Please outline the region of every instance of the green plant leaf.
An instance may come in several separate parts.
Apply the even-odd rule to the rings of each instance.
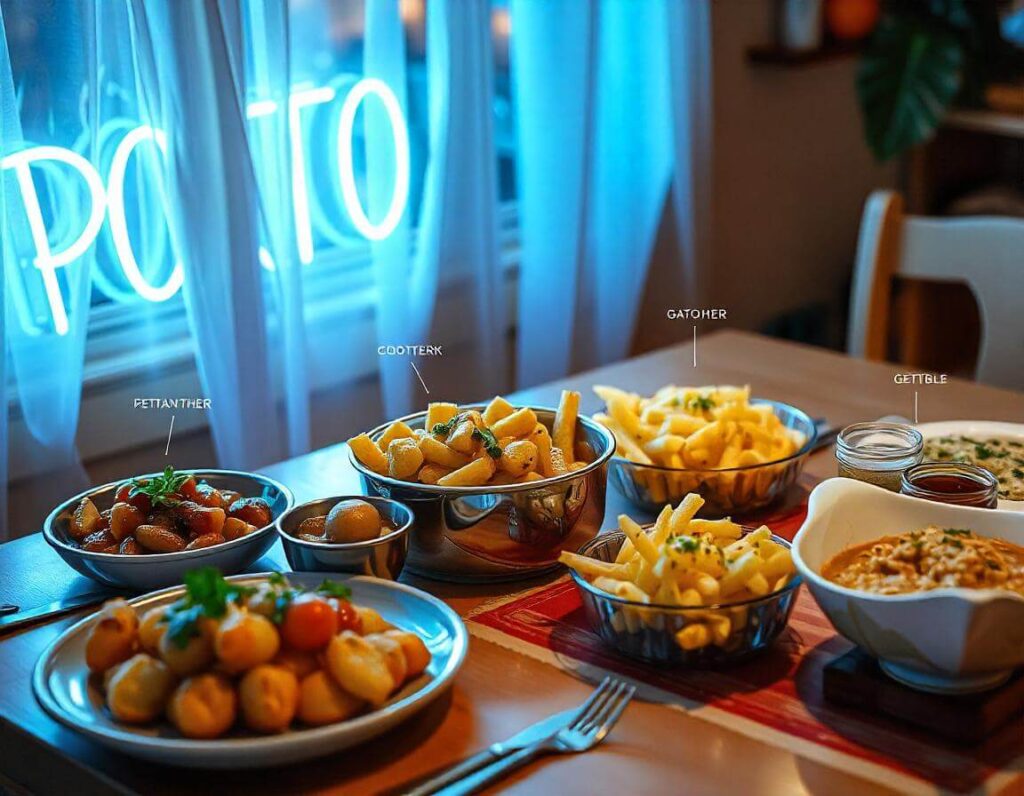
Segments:
[[[883,161],[929,138],[954,99],[961,85],[964,54],[960,39],[948,28],[913,15],[890,15],[882,19],[861,61],[856,82],[867,142],[877,158]]]

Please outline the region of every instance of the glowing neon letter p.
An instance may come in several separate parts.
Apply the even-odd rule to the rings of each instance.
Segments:
[[[52,146],[41,146],[23,150],[0,159],[0,169],[13,168],[20,187],[28,222],[36,252],[34,266],[40,270],[57,334],[66,336],[69,327],[67,314],[55,270],[73,262],[84,254],[98,234],[106,212],[106,198],[103,183],[97,170],[82,156],[68,149]],[[37,192],[31,174],[31,163],[42,160],[53,160],[70,166],[82,176],[89,190],[91,203],[89,217],[80,235],[61,252],[52,253]]]

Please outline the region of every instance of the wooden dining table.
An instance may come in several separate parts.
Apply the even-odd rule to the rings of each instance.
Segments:
[[[594,687],[588,678],[472,636],[468,656],[449,693],[400,727],[360,747],[315,760],[275,769],[219,772],[163,767],[110,752],[50,719],[35,701],[30,684],[33,667],[47,645],[85,612],[80,612],[0,636],[0,791],[80,794],[118,792],[149,794],[245,792],[249,794],[400,792],[403,786],[461,760],[551,714],[579,704]],[[757,395],[793,404],[835,426],[892,415],[917,416],[920,422],[961,418],[1024,421],[1024,395],[956,379],[940,385],[899,384],[894,377],[907,368],[856,359],[831,351],[725,329],[699,338],[696,344],[681,344],[514,394],[513,402],[554,406],[563,387],[582,392],[581,412],[594,412],[601,406],[590,388],[595,384],[612,384],[647,394],[665,384],[750,384]],[[779,745],[766,743],[651,700],[635,699],[605,742],[586,754],[554,756],[537,761],[493,788],[495,792],[531,794],[620,793],[866,794],[895,792]],[[0,546],[0,601],[31,607],[97,587],[68,568],[37,533]],[[290,486],[298,501],[359,491],[359,480],[350,465],[344,443],[268,467],[262,471]],[[536,585],[538,581],[481,586],[448,584],[405,575],[402,580],[438,596],[463,615],[491,598]],[[810,456],[806,471],[821,479],[836,474],[832,448],[826,447]],[[619,494],[609,490],[604,528],[614,527],[616,514],[630,510]],[[252,570],[286,569],[279,543]]]

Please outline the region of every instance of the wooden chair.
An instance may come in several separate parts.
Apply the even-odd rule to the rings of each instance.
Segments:
[[[1024,220],[995,217],[933,218],[904,215],[902,196],[890,191],[876,191],[867,200],[862,218],[851,295],[848,334],[848,353],[874,360],[886,360],[892,333],[891,324],[895,280],[965,283],[976,299],[981,324],[980,341],[974,377],[980,382],[1024,390]],[[927,309],[911,301],[901,308],[914,316],[903,320],[903,335],[914,339],[904,340],[903,352],[921,350],[921,324]],[[942,321],[954,324],[963,319],[951,317]]]

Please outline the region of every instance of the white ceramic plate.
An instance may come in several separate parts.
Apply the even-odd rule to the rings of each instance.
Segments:
[[[956,420],[924,423],[915,426],[926,440],[946,436],[993,437],[1013,439],[1024,443],[1024,424],[993,421]],[[1024,511],[1024,501],[999,499],[998,508],[1003,510],[1018,511]]]
[[[182,737],[169,723],[138,727],[117,723],[104,708],[101,693],[91,680],[84,661],[85,642],[94,614],[77,623],[55,640],[41,656],[33,674],[33,688],[39,702],[53,718],[103,745],[129,755],[165,764],[202,768],[239,769],[280,765],[336,752],[379,735],[427,706],[450,686],[466,655],[468,639],[464,624],[457,614],[441,601],[417,589],[405,585],[364,577],[334,576],[351,587],[353,602],[376,609],[385,619],[404,630],[414,631],[425,640],[433,658],[425,674],[406,685],[380,709],[343,722],[323,727],[291,730],[271,737],[240,732],[217,740],[193,740]],[[170,588],[129,601],[134,606],[147,608],[172,602],[183,594],[183,587]],[[287,573],[291,583],[313,589],[324,579],[325,573]],[[267,577],[263,575],[238,575],[228,580],[250,584]]]

